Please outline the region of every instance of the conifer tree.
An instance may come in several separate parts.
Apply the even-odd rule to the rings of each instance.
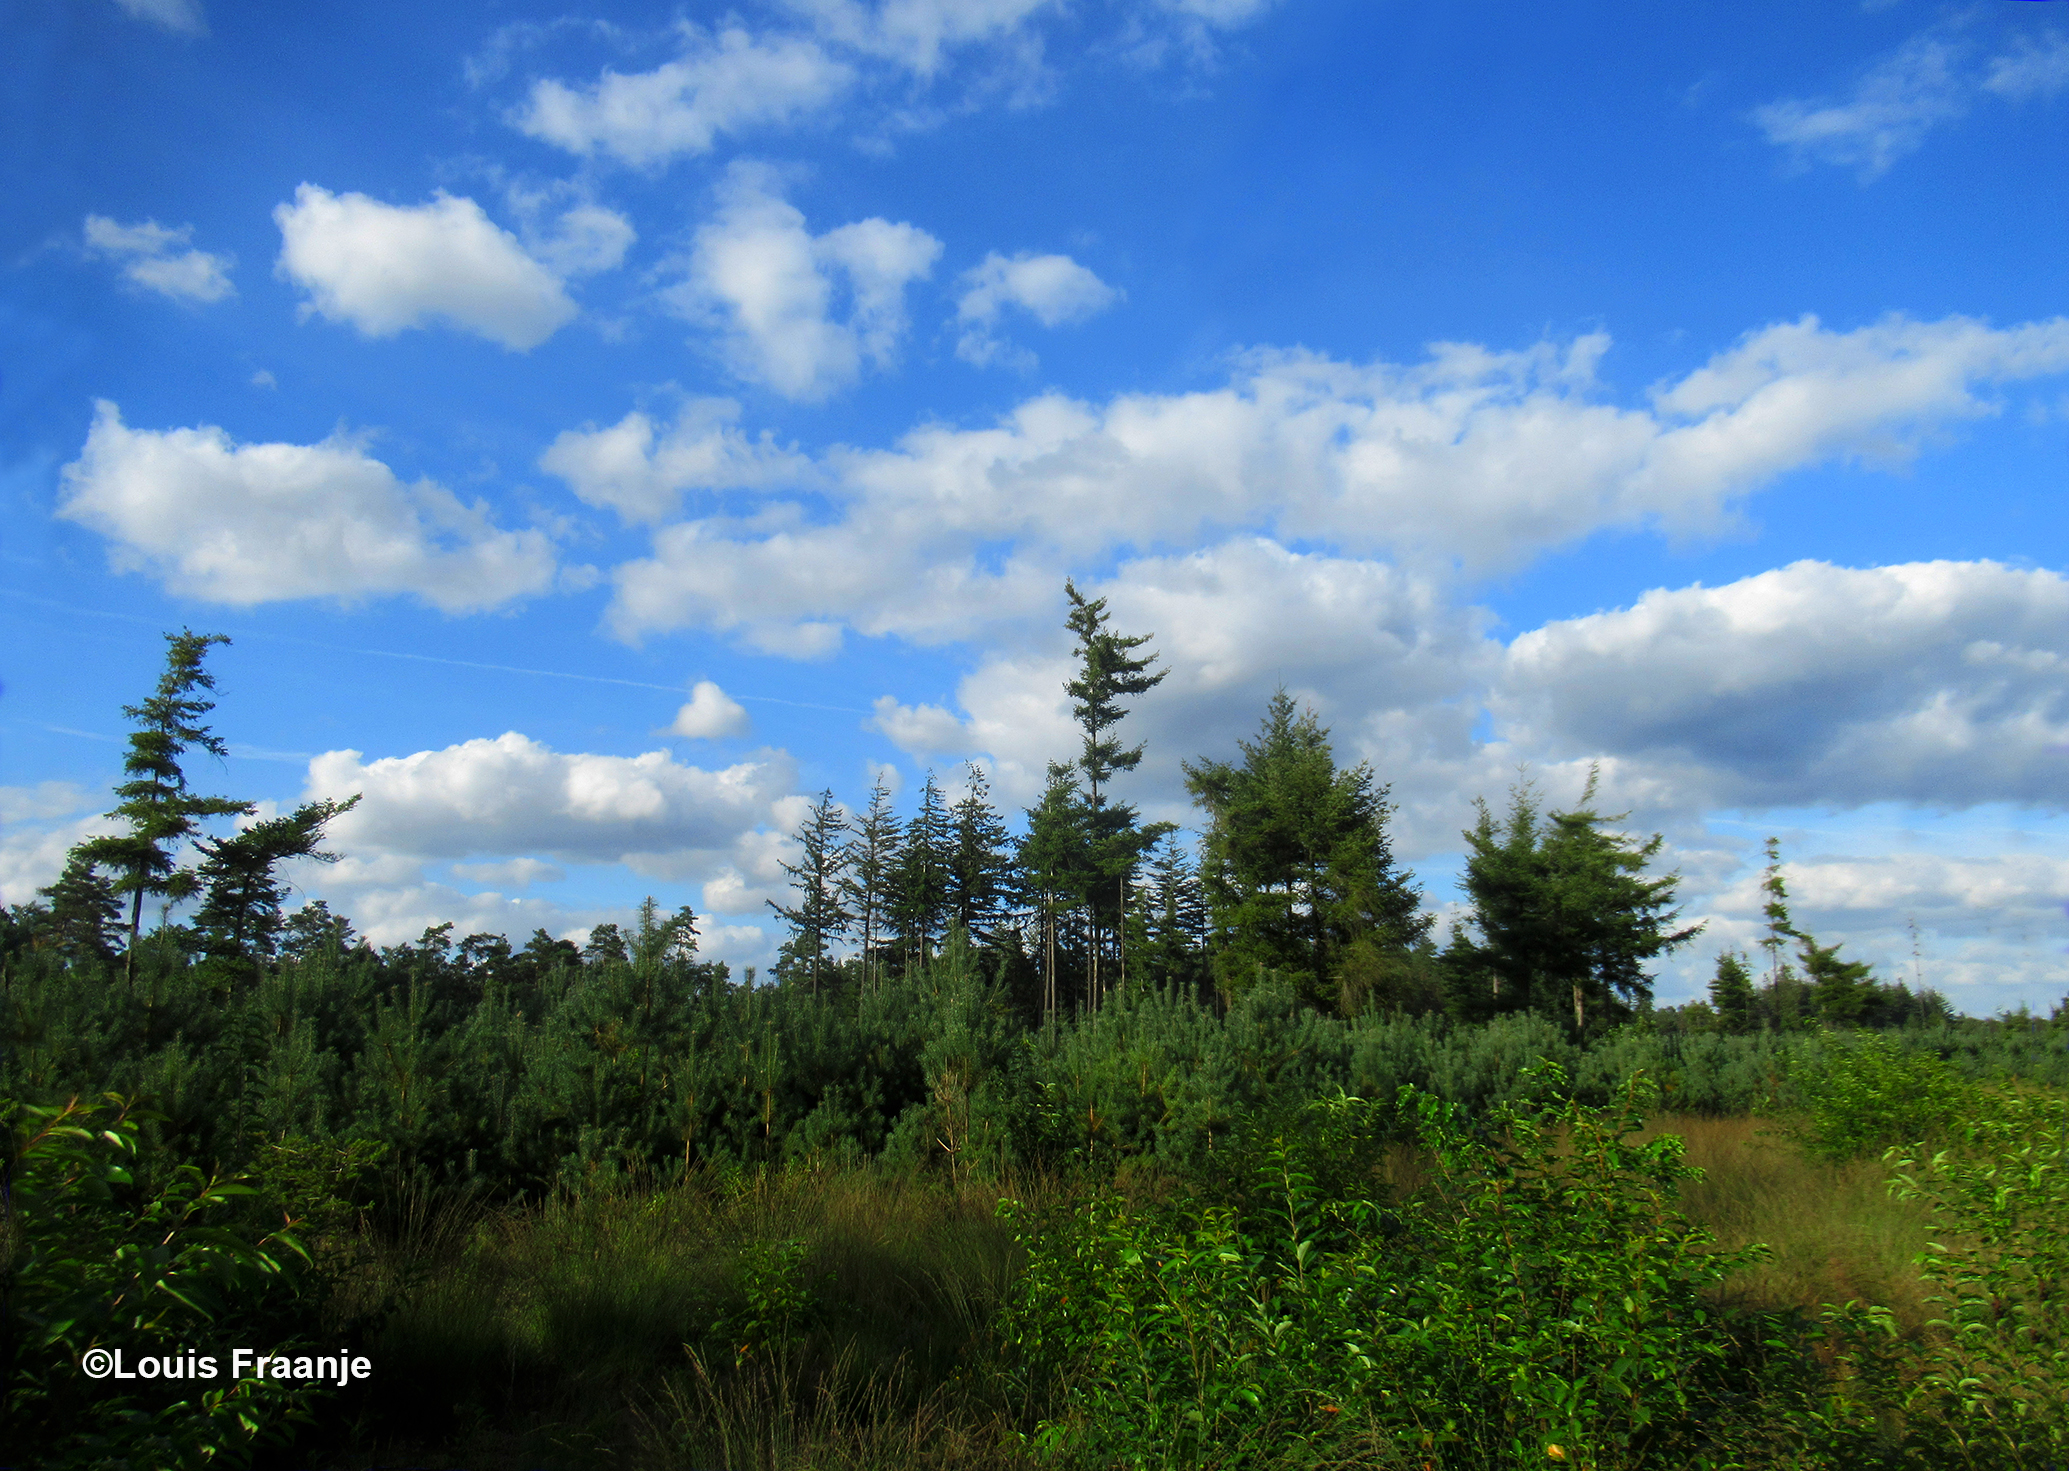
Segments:
[[[1754,1022],[1755,993],[1750,973],[1743,957],[1733,950],[1719,953],[1715,974],[1709,986],[1710,1000],[1721,1030],[1730,1035],[1741,1035],[1751,1030]]]
[[[854,917],[844,904],[843,882],[850,860],[843,839],[850,827],[830,788],[823,791],[794,835],[802,850],[799,863],[782,863],[799,897],[797,903],[787,907],[768,899],[768,905],[791,926],[791,938],[785,948],[790,976],[801,973],[815,993],[830,966],[830,950],[835,941],[847,933]]]
[[[1106,933],[1119,934],[1127,888],[1144,852],[1173,827],[1167,823],[1138,827],[1135,807],[1111,801],[1105,788],[1116,774],[1136,769],[1144,757],[1145,745],[1124,746],[1114,731],[1127,712],[1122,700],[1149,692],[1166,678],[1168,671],[1154,670],[1155,653],[1138,654],[1155,635],[1123,636],[1110,630],[1106,599],[1086,599],[1067,578],[1066,593],[1071,607],[1065,624],[1077,638],[1078,673],[1065,687],[1083,736],[1076,765],[1084,780],[1083,819],[1088,829],[1086,845],[1091,881],[1086,894],[1088,996],[1096,1003],[1102,991],[1099,965]]]
[[[1447,967],[1466,984],[1469,1011],[1535,1010],[1558,1017],[1570,1014],[1574,1033],[1583,1034],[1591,1022],[1624,1020],[1651,999],[1647,962],[1695,937],[1701,925],[1672,931],[1678,875],[1642,876],[1665,841],[1659,834],[1642,843],[1602,829],[1619,819],[1592,810],[1597,777],[1592,773],[1578,809],[1540,815],[1534,792],[1526,783],[1513,789],[1508,820],[1498,826],[1484,800],[1478,804],[1479,821],[1464,835],[1469,846],[1464,881],[1478,940],[1459,927],[1445,956]]]
[[[1044,1016],[1054,1019],[1061,1007],[1060,980],[1068,919],[1083,906],[1094,879],[1089,828],[1083,798],[1072,766],[1051,762],[1042,799],[1028,813],[1027,831],[1016,846],[1017,874],[1021,904],[1033,911],[1038,928]]]
[[[113,957],[115,943],[123,934],[121,906],[112,885],[82,853],[75,849],[68,857],[64,870],[53,884],[36,891],[49,901],[49,908],[38,926],[43,940],[71,963],[91,957],[105,961]]]
[[[299,857],[334,864],[341,856],[320,849],[327,823],[355,807],[361,799],[356,795],[342,802],[326,799],[304,804],[289,815],[262,821],[223,838],[198,840],[195,845],[203,856],[195,875],[204,897],[193,921],[206,954],[221,960],[248,962],[274,955],[282,925],[283,884],[276,870],[281,863]]]
[[[908,971],[924,966],[947,927],[950,872],[954,858],[952,825],[937,782],[929,770],[922,787],[919,808],[906,827],[897,866],[891,920]]]
[[[892,809],[890,791],[881,774],[871,788],[868,808],[851,826],[847,867],[843,880],[843,897],[858,930],[862,946],[862,980],[866,989],[879,962],[879,950],[892,916],[904,830]]]
[[[972,761],[966,765],[967,791],[950,810],[953,856],[947,872],[947,908],[951,918],[977,942],[983,942],[997,922],[1008,883],[1008,833],[1000,815],[990,802],[988,776],[980,765]]]
[[[200,721],[215,705],[197,692],[216,688],[214,678],[204,667],[209,647],[231,642],[225,634],[198,635],[185,630],[167,636],[167,665],[152,696],[139,705],[123,707],[123,714],[135,723],[123,768],[129,779],[115,789],[121,803],[109,814],[128,823],[129,831],[90,839],[74,849],[85,861],[114,873],[113,891],[131,897],[124,981],[132,985],[143,903],[147,894],[178,900],[191,896],[197,884],[192,873],[177,866],[177,847],[195,834],[204,818],[248,813],[251,805],[234,799],[196,796],[189,789],[180,759],[193,747],[222,758],[228,747]]]
[[[1261,970],[1292,972],[1313,1000],[1326,995],[1350,945],[1367,937],[1384,951],[1404,950],[1421,940],[1431,921],[1419,913],[1421,895],[1394,863],[1386,823],[1392,809],[1368,765],[1338,769],[1327,734],[1311,709],[1301,711],[1282,688],[1271,699],[1255,740],[1239,741],[1243,762],[1186,762],[1187,789],[1208,814],[1201,875],[1214,927],[1217,976],[1226,991],[1243,990]]]

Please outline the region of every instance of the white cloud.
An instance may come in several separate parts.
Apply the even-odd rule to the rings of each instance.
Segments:
[[[686,402],[673,425],[657,436],[655,423],[645,412],[633,411],[613,426],[562,431],[540,458],[540,467],[564,480],[584,503],[616,510],[625,521],[659,521],[675,511],[684,491],[749,489],[816,478],[816,469],[806,456],[779,448],[766,430],[759,439],[750,439],[738,428],[739,404],[732,399],[706,398]]]
[[[0,826],[10,826],[77,814],[102,799],[101,795],[92,793],[72,782],[50,780],[32,786],[0,786]]]
[[[856,0],[787,0],[791,8],[811,18],[825,38],[854,51],[890,60],[923,78],[933,76],[944,66],[948,53],[960,48],[1003,40],[1018,35],[1029,20],[1042,11],[1061,8],[1057,0],[880,0],[873,5]]]
[[[1823,163],[1856,168],[1864,182],[1880,176],[1901,158],[1919,149],[1933,129],[1965,116],[1984,92],[2014,103],[2050,98],[2069,87],[2069,38],[2053,31],[2040,38],[2024,37],[2016,48],[1975,64],[1973,45],[1948,26],[1921,33],[1869,68],[1844,98],[1782,99],[1755,109],[1750,118],[1771,142],[1788,150],[1798,164]]]
[[[556,883],[564,881],[567,876],[562,867],[531,858],[517,858],[499,862],[452,865],[451,871],[454,876],[471,883],[519,888],[528,888],[536,883]]]
[[[1845,99],[1816,101],[1785,99],[1756,108],[1751,118],[1771,142],[1791,150],[1800,160],[1857,167],[1865,179],[1881,175],[1899,158],[1918,149],[1932,128],[1966,113],[1968,88],[1959,70],[1960,50],[1948,40],[1928,34],[1917,37],[1870,69]]]
[[[194,36],[206,36],[208,29],[202,9],[196,0],[115,0],[121,9],[134,18],[154,24],[173,33]]]
[[[1960,805],[2001,799],[2059,806],[2062,753],[2069,739],[2069,582],[2054,572],[2017,570],[1989,562],[1936,562],[1855,570],[1807,560],[1721,587],[1654,591],[1628,609],[1550,623],[1513,641],[1501,683],[1508,739],[1529,749],[1570,758],[1601,753],[1646,769],[1690,806],[1897,801]]]
[[[1023,309],[1046,328],[1084,320],[1117,302],[1122,294],[1068,256],[1019,254],[1010,259],[994,251],[962,278],[965,289],[958,302],[957,321],[963,328],[956,355],[980,366],[998,359],[1004,350],[992,333],[1003,310],[1009,306]]]
[[[338,436],[317,444],[237,444],[218,426],[157,431],[128,429],[115,405],[102,400],[80,457],[64,468],[58,514],[112,538],[111,559],[119,569],[149,569],[177,594],[241,606],[288,599],[413,594],[448,612],[476,611],[544,590],[553,581],[554,555],[542,532],[499,530],[481,505],[468,506],[431,481],[406,485],[355,441]]]
[[[684,55],[649,72],[626,76],[606,70],[594,85],[577,89],[551,79],[536,82],[526,105],[511,116],[511,123],[527,134],[583,157],[601,153],[636,166],[651,167],[680,155],[708,153],[720,134],[733,134],[752,127],[790,123],[823,109],[853,83],[853,70],[807,38],[757,36],[736,25],[712,35],[689,23],[683,24]]]
[[[474,200],[438,193],[431,202],[417,206],[392,206],[358,193],[336,195],[306,182],[298,187],[294,203],[277,206],[273,214],[284,239],[277,272],[311,293],[303,311],[350,324],[369,337],[386,337],[439,319],[518,352],[535,347],[578,315],[557,274],[527,253],[514,235],[492,223]],[[571,249],[593,261],[608,255],[610,235],[598,217],[584,216]]]
[[[1163,9],[1222,28],[1232,28],[1256,21],[1275,4],[1277,0],[1155,0]]]
[[[193,227],[168,228],[151,221],[125,226],[105,216],[87,215],[84,224],[84,237],[91,251],[122,264],[124,276],[132,282],[176,300],[210,304],[236,294],[227,273],[235,258],[194,249],[178,249],[189,244]]]
[[[874,701],[874,713],[866,725],[885,735],[902,750],[915,755],[938,754],[958,754],[970,749],[970,733],[961,720],[943,706],[927,704],[907,707],[888,694]]]
[[[769,170],[735,164],[721,192],[722,205],[717,218],[697,231],[685,279],[667,294],[679,312],[723,331],[725,361],[738,376],[794,399],[820,399],[858,378],[865,364],[888,367],[907,326],[903,291],[911,281],[927,277],[942,248],[939,241],[915,226],[871,218],[812,237],[801,212],[778,195]]]
[[[2049,98],[2069,87],[2069,37],[2059,33],[2051,33],[2041,39],[2023,38],[2019,48],[1991,59],[1982,85],[1988,90],[2013,102]]]
[[[534,243],[534,253],[546,265],[563,277],[593,274],[616,269],[638,236],[626,216],[602,206],[586,204],[573,207],[561,214],[553,228]]]
[[[1295,353],[1254,356],[1222,388],[1182,394],[1128,394],[1095,405],[1051,394],[1028,400],[988,428],[916,428],[887,450],[836,450],[823,458],[823,481],[835,494],[831,515],[770,499],[750,520],[711,516],[661,528],[650,556],[618,567],[610,621],[622,637],[687,626],[742,632],[761,648],[783,647],[789,630],[810,625],[798,645],[816,653],[837,642],[839,626],[930,641],[971,638],[1047,605],[1064,570],[1123,547],[1186,544],[1241,531],[1438,566],[1502,569],[1602,530],[1659,527],[1682,535],[1719,529],[1738,499],[1792,471],[1852,456],[1889,464],[1947,425],[1993,411],[1988,385],[2069,371],[2069,320],[1998,329],[1958,316],[1927,324],[1895,317],[1851,332],[1830,332],[1812,318],[1758,330],[1633,408],[1611,404],[1593,372],[1607,337],[1513,352],[1439,343],[1421,365],[1351,364]]]
[[[728,695],[713,681],[701,680],[693,687],[691,700],[680,708],[670,728],[671,733],[690,739],[717,739],[747,735],[752,724],[745,709]]]
[[[564,862],[626,863],[638,871],[665,875],[693,870],[729,852],[741,837],[778,814],[795,781],[788,761],[775,754],[715,771],[684,765],[662,750],[631,757],[555,751],[515,731],[410,755],[366,761],[358,751],[329,751],[310,762],[307,793],[311,798],[363,794],[361,804],[332,823],[333,846],[340,852],[368,851],[431,859],[542,853]]]

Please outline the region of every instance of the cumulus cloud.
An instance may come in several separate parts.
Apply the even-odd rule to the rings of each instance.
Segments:
[[[822,482],[835,497],[831,514],[770,498],[751,519],[714,515],[661,527],[649,556],[618,567],[610,621],[623,638],[687,626],[742,632],[759,647],[794,645],[815,654],[837,643],[840,626],[928,641],[971,638],[1047,605],[1063,570],[1124,547],[1198,543],[1241,532],[1441,567],[1500,570],[1602,530],[1656,527],[1684,535],[1720,529],[1740,499],[1794,470],[1851,457],[1891,464],[1945,426],[1994,411],[1990,386],[2069,371],[2069,320],[1998,329],[1960,316],[1926,324],[1900,317],[1841,333],[1808,318],[1759,330],[1631,406],[1612,403],[1594,373],[1607,336],[1505,352],[1468,344],[1437,344],[1422,364],[1351,364],[1301,353],[1258,354],[1221,388],[1181,394],[1123,394],[1099,405],[1045,393],[985,427],[923,426],[886,449],[839,449],[822,458]]]
[[[956,355],[980,366],[1013,354],[993,336],[1000,314],[1010,306],[1025,311],[1046,328],[1084,320],[1115,303],[1123,294],[1068,256],[1020,254],[1010,258],[992,251],[981,264],[965,274],[956,319],[962,329]]]
[[[228,272],[235,258],[188,247],[193,227],[168,228],[152,221],[125,226],[106,216],[87,215],[84,224],[84,238],[90,251],[121,264],[125,279],[176,300],[207,304],[236,294]]]
[[[683,55],[649,72],[627,75],[605,70],[596,83],[578,89],[548,78],[535,83],[527,103],[511,115],[512,124],[529,135],[583,157],[601,153],[638,167],[652,167],[678,156],[708,153],[719,136],[755,127],[790,123],[823,109],[853,84],[854,70],[808,38],[756,35],[735,24],[713,34],[686,22],[682,25]]]
[[[2049,98],[2069,86],[2069,39],[2057,33],[2024,38],[2015,49],[1977,61],[1974,44],[1945,26],[1919,34],[1868,68],[1845,96],[1810,99],[1781,99],[1753,110],[1750,118],[1770,142],[1787,150],[1798,164],[1824,163],[1855,168],[1864,182],[1880,176],[1901,158],[1918,150],[1934,129],[1965,116],[1985,93],[2014,103]]]
[[[890,738],[900,749],[915,755],[962,753],[970,748],[970,733],[961,720],[943,706],[928,704],[907,707],[888,694],[874,701],[874,712],[867,725]]]
[[[303,312],[350,324],[369,337],[386,337],[439,320],[519,352],[536,346],[578,315],[560,276],[525,251],[514,235],[494,224],[474,200],[440,193],[423,206],[392,206],[357,193],[338,195],[306,182],[298,187],[294,203],[277,206],[273,214],[284,241],[277,272],[310,293]],[[591,264],[608,256],[614,240],[629,241],[629,226],[615,236],[598,211],[577,221],[567,250]]]
[[[132,17],[158,26],[172,33],[193,36],[205,36],[208,29],[202,9],[196,0],[115,0],[121,9]]]
[[[750,731],[751,721],[745,709],[728,695],[714,681],[702,680],[694,684],[691,700],[681,706],[669,729],[674,734],[690,739],[716,739],[746,735]]]
[[[584,204],[567,209],[533,244],[533,251],[542,262],[564,278],[616,270],[638,235],[624,215],[600,205]]]
[[[562,431],[539,459],[540,467],[563,480],[587,504],[613,509],[627,522],[657,522],[674,513],[685,491],[750,489],[817,478],[815,467],[805,455],[778,447],[767,430],[752,440],[737,426],[741,407],[732,399],[704,398],[686,402],[673,424],[661,430],[646,413],[635,410],[615,425]]]
[[[564,862],[625,863],[642,872],[664,875],[690,871],[771,818],[795,783],[789,762],[775,755],[713,771],[680,763],[663,750],[632,757],[558,752],[515,731],[405,756],[366,761],[359,751],[332,751],[311,760],[307,788],[309,798],[363,795],[360,804],[331,824],[338,851],[370,850],[422,859],[541,853]]]
[[[536,883],[559,883],[567,877],[565,870],[556,865],[530,858],[517,858],[499,862],[452,865],[451,871],[454,876],[471,883],[516,888],[528,888]]]
[[[115,404],[101,401],[80,457],[64,468],[58,514],[110,537],[112,563],[122,570],[149,570],[177,594],[240,606],[310,597],[348,599],[410,593],[450,613],[483,609],[544,590],[554,578],[555,555],[542,532],[500,530],[481,505],[468,506],[430,480],[406,485],[359,443],[339,435],[312,446],[283,443],[239,444],[214,425],[162,431],[129,429]]]
[[[940,242],[916,226],[872,218],[812,236],[800,211],[781,197],[768,170],[735,164],[722,190],[719,215],[697,232],[685,277],[667,296],[681,314],[720,329],[726,363],[736,375],[794,399],[821,399],[858,378],[866,365],[889,366],[906,328],[905,287],[928,276],[942,249]]]
[[[1991,562],[1935,562],[1852,570],[1807,560],[1721,587],[1654,591],[1627,609],[1549,624],[1518,637],[1509,649],[1501,700],[1518,742],[1565,754],[1603,752],[1659,769],[1691,800],[1715,806],[1906,801],[1963,805],[1997,799],[2059,805],[2061,755],[2069,741],[2069,581],[2050,571],[2013,569]]]

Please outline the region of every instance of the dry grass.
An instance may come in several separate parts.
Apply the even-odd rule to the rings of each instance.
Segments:
[[[1890,1306],[1906,1330],[1920,1330],[1926,1318],[1923,1288],[1914,1259],[1926,1242],[1928,1219],[1922,1207],[1889,1197],[1883,1165],[1874,1159],[1835,1165],[1811,1160],[1764,1120],[1666,1116],[1654,1120],[1648,1133],[1676,1133],[1686,1141],[1688,1162],[1705,1170],[1704,1179],[1683,1186],[1682,1208],[1729,1249],[1760,1241],[1773,1248],[1773,1259],[1734,1278],[1722,1291],[1730,1304],[1755,1308],[1799,1307],[1813,1315],[1822,1304],[1862,1300]]]

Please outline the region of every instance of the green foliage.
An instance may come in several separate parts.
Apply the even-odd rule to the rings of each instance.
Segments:
[[[1955,1129],[1977,1102],[1976,1090],[1958,1077],[1942,1058],[1930,1052],[1906,1049],[1879,1035],[1830,1039],[1805,1051],[1791,1069],[1795,1092],[1804,1110],[1794,1130],[1805,1148],[1817,1156],[1835,1160],[1863,1157],[1888,1147],[1941,1139]]]
[[[1472,906],[1470,926],[1456,927],[1444,958],[1458,990],[1458,1008],[1466,1017],[1529,1009],[1570,1018],[1575,1034],[1628,1020],[1651,1001],[1651,983],[1645,965],[1695,936],[1701,926],[1672,930],[1678,875],[1642,876],[1665,840],[1658,834],[1643,842],[1603,829],[1616,819],[1592,811],[1596,776],[1592,773],[1578,809],[1541,815],[1534,791],[1526,784],[1514,788],[1507,817],[1499,824],[1483,799],[1475,826],[1464,833],[1468,849],[1463,885]]]
[[[1971,1102],[1956,1145],[1927,1157],[1891,1151],[1897,1193],[1931,1206],[1936,1238],[1919,1260],[1924,1278],[1934,1288],[1940,1333],[1922,1345],[1922,1370],[1907,1388],[1903,1407],[1941,1454],[1940,1464],[1991,1466],[2061,1462],[2069,1453],[2069,1314],[2063,1310],[2069,1287],[2069,1098],[2000,1091]]]
[[[1362,973],[1372,969],[1367,954],[1349,954],[1360,943],[1380,955],[1405,952],[1424,937],[1432,920],[1418,913],[1421,895],[1395,866],[1386,829],[1387,792],[1367,765],[1338,769],[1324,727],[1281,690],[1274,694],[1255,740],[1239,742],[1242,763],[1203,761],[1185,764],[1188,790],[1209,815],[1201,870],[1214,936],[1216,976],[1229,995],[1247,988],[1265,971],[1295,974],[1305,995],[1318,1000],[1341,981],[1347,960]]]
[[[1043,1423],[1042,1443],[1104,1465],[1179,1467],[1262,1463],[1311,1450],[1413,1453],[1443,1467],[1544,1465],[1547,1459],[1594,1466],[1731,1464],[1719,1410],[1737,1399],[1736,1339],[1702,1294],[1759,1252],[1719,1253],[1672,1205],[1676,1185],[1691,1175],[1672,1136],[1636,1144],[1643,1092],[1634,1085],[1618,1109],[1594,1109],[1560,1098],[1500,1107],[1478,1128],[1453,1105],[1406,1088],[1395,1107],[1437,1164],[1434,1189],[1393,1201],[1364,1181],[1323,1178],[1345,1135],[1371,1129],[1371,1106],[1349,1096],[1311,1106],[1323,1128],[1292,1127],[1271,1139],[1258,1170],[1266,1210],[1229,1205],[1140,1207],[1103,1192],[1064,1215],[1032,1216],[1008,1205],[1029,1258],[1005,1327],[1030,1377],[1060,1385],[1066,1412]],[[1536,1081],[1555,1093],[1560,1074],[1548,1068]]]
[[[132,1106],[112,1097],[105,1105],[4,1106],[9,1152],[0,1245],[4,1247],[4,1417],[13,1453],[34,1452],[38,1465],[245,1465],[262,1445],[284,1442],[291,1425],[307,1421],[320,1386],[259,1379],[229,1380],[229,1365],[218,1362],[219,1389],[198,1375],[137,1381],[135,1390],[87,1376],[88,1356],[120,1351],[129,1367],[146,1357],[207,1348],[219,1337],[203,1330],[235,1323],[240,1341],[267,1321],[265,1298],[278,1295],[304,1252],[289,1231],[242,1232],[228,1219],[252,1187],[182,1164],[154,1166],[141,1145],[141,1120]],[[284,1335],[264,1347],[292,1350]]]

